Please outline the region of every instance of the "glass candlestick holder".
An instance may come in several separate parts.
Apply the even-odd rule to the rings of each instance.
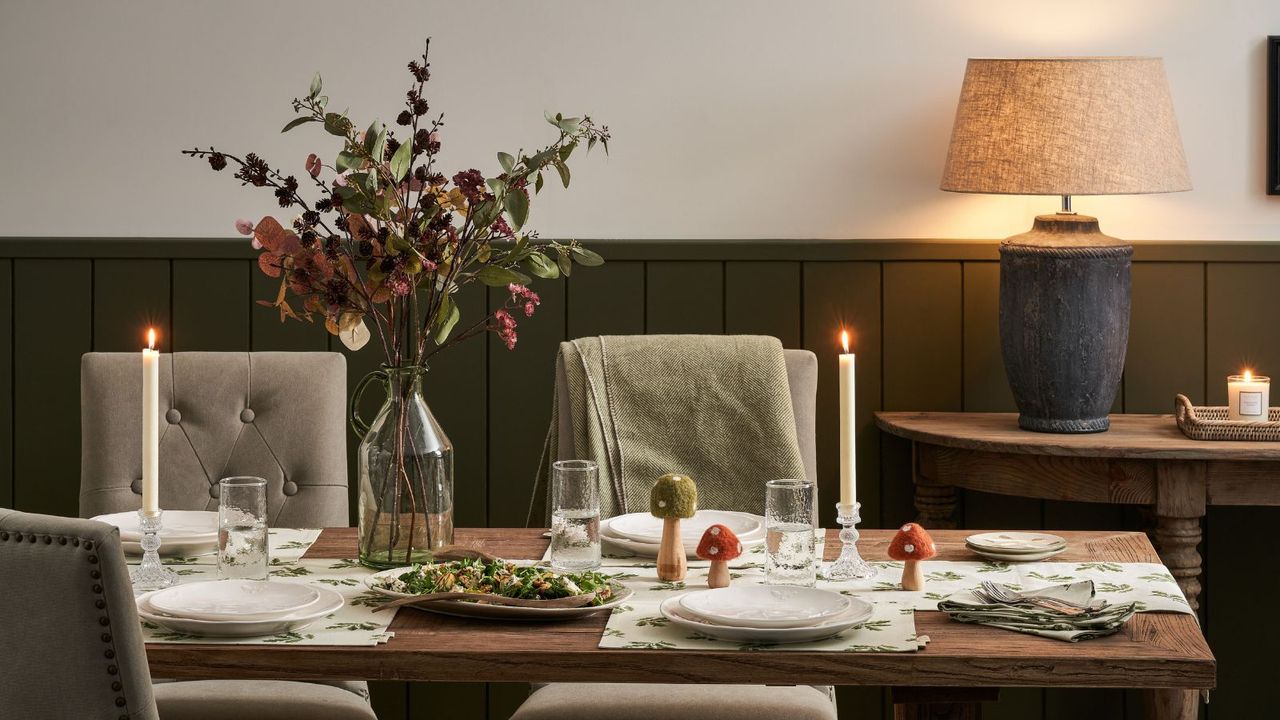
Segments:
[[[860,520],[860,503],[848,504],[837,503],[837,521],[842,527],[839,536],[842,545],[839,557],[823,569],[821,575],[824,580],[837,581],[870,578],[876,574],[876,568],[866,562],[861,558],[856,546],[859,535],[855,527]]]
[[[159,535],[162,524],[163,511],[158,511],[154,514],[150,514],[140,509],[138,513],[142,536],[140,543],[143,550],[143,557],[141,563],[131,571],[131,578],[135,591],[148,591],[161,589],[177,584],[178,574],[161,563],[158,552],[162,542]]]

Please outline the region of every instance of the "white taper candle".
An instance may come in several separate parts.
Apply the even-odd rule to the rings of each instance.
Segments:
[[[840,445],[840,503],[847,506],[856,503],[856,431],[855,376],[855,354],[849,352],[849,334],[847,330],[842,330],[841,339],[844,352],[839,357],[839,391]]]
[[[158,494],[159,434],[159,353],[155,348],[155,329],[148,329],[148,348],[143,349],[142,424],[142,502],[144,512],[152,516],[160,511]]]

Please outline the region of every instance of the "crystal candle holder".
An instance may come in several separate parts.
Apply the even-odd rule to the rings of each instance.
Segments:
[[[162,542],[159,535],[162,524],[163,511],[158,511],[153,515],[139,509],[138,513],[142,535],[140,544],[144,552],[141,564],[134,568],[130,575],[135,590],[148,591],[165,588],[177,584],[178,578],[176,573],[161,563],[158,552]]]
[[[859,535],[855,527],[860,520],[860,503],[855,503],[848,505],[837,503],[837,521],[842,527],[839,536],[842,545],[839,557],[823,569],[822,578],[826,580],[840,581],[873,577],[876,573],[876,568],[866,562],[861,558],[856,546]]]

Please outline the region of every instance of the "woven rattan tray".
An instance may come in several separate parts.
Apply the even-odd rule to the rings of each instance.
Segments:
[[[1213,406],[1195,407],[1186,396],[1178,394],[1175,403],[1175,414],[1178,426],[1187,437],[1194,440],[1219,441],[1280,441],[1280,407],[1269,407],[1268,421],[1228,421],[1228,408],[1224,406]]]

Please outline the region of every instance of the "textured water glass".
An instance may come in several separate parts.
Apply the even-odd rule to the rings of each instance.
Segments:
[[[267,580],[269,576],[268,529],[267,519],[266,480],[256,477],[241,476],[225,478],[220,481],[218,564],[220,577],[225,578]]]
[[[814,518],[814,484],[806,480],[783,479],[766,482],[766,583],[774,585],[794,585],[815,586],[818,561],[816,554]]]
[[[552,518],[550,562],[554,568],[572,572],[579,572],[598,569],[602,563],[599,533],[598,467],[595,462],[583,460],[564,460],[553,463],[551,483],[552,503]]]

